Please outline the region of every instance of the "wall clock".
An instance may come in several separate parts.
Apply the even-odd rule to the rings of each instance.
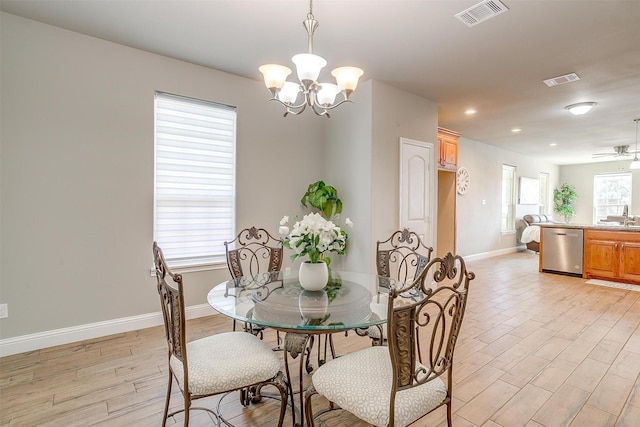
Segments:
[[[457,192],[462,195],[466,193],[469,187],[470,183],[470,178],[469,173],[465,167],[461,167],[457,169],[456,180],[456,184]]]

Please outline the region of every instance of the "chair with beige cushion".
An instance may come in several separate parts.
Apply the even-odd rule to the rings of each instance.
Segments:
[[[214,411],[208,408],[191,406],[193,400],[214,395],[240,390],[242,404],[261,401],[261,390],[264,386],[271,385],[276,387],[280,396],[280,412],[278,426],[282,425],[287,402],[287,386],[280,367],[280,359],[266,344],[253,335],[242,332],[225,332],[186,343],[186,324],[182,276],[171,272],[164,258],[161,248],[154,242],[153,251],[158,291],[160,298],[168,348],[168,368],[169,378],[162,426],[166,425],[167,418],[181,412],[185,413],[184,426],[188,426],[190,409],[204,410],[214,415],[218,420],[228,424],[220,414],[219,407]],[[184,399],[184,407],[169,414],[172,384],[175,379]]]
[[[331,410],[342,409],[375,426],[407,426],[441,406],[446,405],[448,426],[451,426],[452,375],[455,347],[463,319],[467,300],[469,283],[476,275],[467,271],[463,258],[449,253],[441,258],[436,258],[429,262],[414,281],[404,286],[391,285],[387,313],[388,346],[373,346],[359,350],[328,362],[317,370],[312,377],[312,382],[305,392],[305,417],[309,426],[314,426],[314,419]],[[329,406],[314,415],[312,404],[318,394],[331,402]],[[422,296],[413,300],[400,296],[408,291]]]
[[[430,260],[434,248],[426,246],[416,232],[412,232],[407,228],[393,232],[388,239],[376,242],[376,267],[380,282],[379,286],[384,291],[388,290],[392,283],[399,282],[411,282],[416,279]],[[386,340],[386,328],[370,327],[365,332],[373,341],[374,345],[384,344]],[[363,331],[358,330],[359,335],[363,335]]]

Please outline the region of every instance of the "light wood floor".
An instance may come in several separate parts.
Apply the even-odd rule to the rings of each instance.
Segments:
[[[529,426],[640,426],[640,293],[585,284],[583,279],[537,272],[537,256],[529,251],[467,263],[477,276],[471,285],[469,303],[455,357],[454,390],[454,426]],[[162,329],[158,327],[0,358],[0,426],[160,426],[166,388],[166,347]],[[223,412],[238,426],[270,426],[275,425],[277,405],[271,400],[245,408],[238,404],[235,394],[224,399]],[[221,315],[190,321],[188,327],[190,340],[231,329],[231,322]],[[339,354],[370,345],[367,338],[336,334]],[[414,424],[418,426],[442,426],[446,410],[440,409]],[[344,413],[331,416],[331,425],[358,427],[366,425]],[[206,426],[214,424],[207,414],[195,412],[190,426]],[[182,405],[175,394],[173,406]],[[181,425],[182,417],[168,423]],[[291,417],[287,414],[286,425],[291,425]],[[213,405],[217,399],[210,399],[206,404]],[[274,340],[269,333],[265,339]]]

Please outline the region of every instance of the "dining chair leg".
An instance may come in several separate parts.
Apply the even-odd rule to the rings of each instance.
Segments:
[[[184,391],[184,427],[189,427],[190,409],[191,401],[188,393]]]
[[[314,419],[311,401],[312,396],[317,394],[315,389],[311,383],[305,391],[304,406],[304,413],[306,425],[308,427],[314,427],[315,423],[314,424]]]
[[[168,415],[172,386],[172,382],[173,380],[171,372],[169,372],[168,381],[167,391],[166,395],[164,412],[163,415],[162,427],[165,427]]]
[[[284,339],[284,357],[285,371],[289,393],[291,397],[291,402],[293,425],[296,426],[296,403],[295,394],[299,392],[299,401],[300,405],[299,409],[301,418],[300,424],[304,424],[304,400],[303,379],[304,381],[303,370],[306,366],[307,373],[311,367],[309,363],[311,356],[310,348],[313,342],[313,336],[311,335],[287,332]],[[300,356],[298,368],[298,375],[299,379],[298,390],[294,390],[292,384],[289,363],[289,357],[295,359]]]

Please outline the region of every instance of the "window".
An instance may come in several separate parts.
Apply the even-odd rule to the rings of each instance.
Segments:
[[[624,206],[631,204],[631,198],[632,176],[630,172],[625,173],[618,173],[594,175],[594,213],[593,220],[595,224],[609,215],[622,215]]]
[[[502,170],[502,203],[501,226],[501,232],[515,232],[515,215],[516,193],[516,167],[508,165],[503,165]]]
[[[549,188],[549,174],[540,172],[539,175],[539,214],[552,214],[550,205]]]
[[[173,267],[189,267],[224,262],[225,254],[223,242],[233,239],[235,211],[235,167],[236,113],[233,107],[156,92],[155,97],[155,187],[154,210],[154,238],[163,250],[167,262]]]

